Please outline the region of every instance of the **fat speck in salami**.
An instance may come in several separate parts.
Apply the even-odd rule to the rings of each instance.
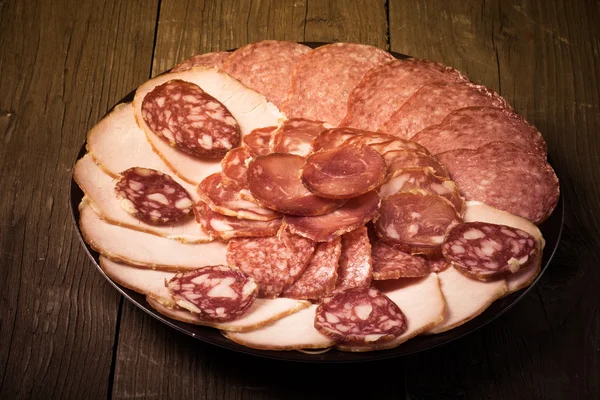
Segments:
[[[166,224],[178,221],[190,215],[193,207],[193,202],[184,188],[169,176],[156,170],[138,167],[134,167],[122,172],[120,178],[115,187],[117,195],[121,200],[121,205],[124,210],[134,215],[145,222],[156,224]]]

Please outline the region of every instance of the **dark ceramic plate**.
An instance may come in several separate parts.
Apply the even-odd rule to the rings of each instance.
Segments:
[[[83,193],[72,178],[70,190],[70,203],[73,220],[80,240],[90,258],[100,273],[126,298],[142,310],[165,324],[182,332],[205,342],[235,351],[267,358],[290,361],[318,363],[337,363],[371,361],[401,356],[423,351],[452,341],[470,333],[482,327],[497,318],[521,300],[526,294],[540,279],[548,267],[559,244],[563,225],[564,213],[564,204],[561,196],[555,211],[540,227],[546,242],[543,256],[541,272],[531,285],[526,288],[496,301],[480,315],[472,320],[452,330],[436,335],[418,336],[394,349],[363,353],[351,353],[334,350],[321,354],[314,355],[293,351],[271,351],[257,350],[239,345],[227,339],[216,329],[188,324],[167,318],[155,311],[145,300],[145,296],[117,284],[110,279],[102,270],[99,265],[99,254],[90,247],[83,239],[78,225],[79,215],[78,206],[83,197]],[[129,102],[133,100],[134,91],[122,99],[119,103]],[[81,158],[86,152],[84,143],[79,153],[77,159]],[[407,56],[396,53],[391,53],[398,58],[406,58]],[[312,47],[317,47],[322,43],[306,43]]]

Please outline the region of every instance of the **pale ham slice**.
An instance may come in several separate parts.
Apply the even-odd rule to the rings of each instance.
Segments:
[[[110,223],[159,236],[184,242],[196,243],[210,241],[211,237],[196,221],[192,214],[182,221],[166,225],[156,225],[147,223],[137,218],[123,209],[115,192],[115,180],[103,172],[94,162],[89,152],[75,164],[73,171],[73,177],[86,196],[91,200],[90,205],[101,216]],[[191,196],[197,197],[194,188],[187,185],[186,189]]]
[[[244,315],[233,321],[218,323],[203,321],[189,311],[178,308],[170,308],[164,305],[169,299],[155,299],[147,296],[146,299],[151,307],[163,315],[172,319],[191,324],[209,326],[231,332],[243,332],[255,330],[280,319],[297,313],[309,306],[310,302],[285,298],[269,299],[256,299],[252,305]]]
[[[314,321],[317,305],[312,305],[302,310],[279,320],[273,323],[256,330],[241,333],[227,332],[223,332],[224,336],[237,343],[252,348],[266,350],[289,350],[312,349],[320,349],[330,347],[336,343],[332,339],[322,334],[314,328]]]
[[[205,160],[180,152],[161,139],[149,129],[141,114],[141,107],[144,97],[157,86],[172,80],[178,79],[196,84],[203,90],[218,100],[228,109],[239,124],[242,136],[248,134],[254,129],[277,125],[286,117],[273,104],[269,102],[260,94],[250,89],[232,77],[213,68],[195,67],[187,71],[163,74],[144,83],[137,89],[133,104],[136,120],[145,133],[152,146],[165,162],[172,169],[183,179],[193,184],[198,184],[207,176],[222,169],[218,160]]]
[[[458,271],[453,266],[437,274],[440,280],[441,287],[447,306],[443,321],[438,325],[427,331],[426,333],[431,334],[441,333],[463,324],[481,314],[491,303],[505,294],[507,290],[507,285],[505,280],[485,282],[467,277]]]
[[[392,341],[367,345],[351,345],[339,344],[336,348],[343,351],[361,352],[394,348],[421,333],[437,325],[443,320],[444,312],[446,306],[437,275],[433,273],[424,278],[410,279],[402,279],[376,282],[375,286],[398,306],[406,316],[408,323],[408,329],[400,336]]]
[[[79,223],[82,234],[87,243],[95,250],[101,254],[113,260],[141,267],[160,269],[170,271],[178,271],[194,269],[210,265],[226,265],[226,244],[220,242],[198,243],[193,244],[183,243],[111,224],[99,216],[88,204],[89,200],[85,196],[79,207],[80,217]]]
[[[158,299],[169,299],[169,304],[175,304],[170,298],[170,295],[165,283],[175,276],[176,272],[169,272],[135,267],[125,264],[113,261],[103,256],[100,256],[100,266],[107,276],[112,280],[118,284],[142,294]]]

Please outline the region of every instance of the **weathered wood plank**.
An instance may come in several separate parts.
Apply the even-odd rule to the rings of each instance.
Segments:
[[[71,166],[88,129],[118,99],[130,90],[141,77],[148,75],[155,11],[139,3],[112,1],[80,1],[75,8],[67,2],[39,1],[35,2],[2,2],[0,16],[2,55],[0,59],[0,129],[2,148],[0,159],[0,185],[3,195],[0,204],[0,280],[3,284],[0,308],[0,398],[106,398],[119,297],[88,261],[74,232],[68,206],[68,186]]]

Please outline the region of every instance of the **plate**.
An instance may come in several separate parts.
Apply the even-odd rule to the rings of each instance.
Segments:
[[[363,353],[353,353],[334,350],[320,354],[311,354],[295,351],[269,351],[252,349],[238,344],[225,338],[217,329],[184,323],[167,318],[155,311],[145,300],[145,296],[122,286],[112,281],[99,266],[99,254],[90,247],[84,240],[78,225],[79,215],[78,206],[84,194],[72,178],[71,180],[70,191],[70,205],[72,218],[78,236],[87,254],[97,269],[125,298],[142,310],[163,323],[181,332],[210,344],[238,352],[266,358],[289,361],[313,363],[340,363],[372,361],[408,355],[427,350],[460,338],[484,326],[500,316],[521,300],[534,286],[540,279],[549,266],[560,241],[564,218],[564,203],[561,195],[556,208],[551,216],[539,227],[546,241],[546,246],[543,251],[542,266],[540,273],[528,287],[497,300],[477,317],[460,326],[446,332],[434,335],[418,336],[393,349]],[[123,98],[118,104],[132,101],[135,90]],[[85,142],[76,158],[81,158],[86,153]],[[325,43],[304,43],[314,48]],[[396,58],[407,58],[408,56],[391,52]]]

